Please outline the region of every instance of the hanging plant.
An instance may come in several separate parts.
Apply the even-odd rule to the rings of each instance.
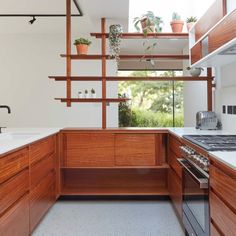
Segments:
[[[109,41],[110,53],[110,57],[115,59],[116,61],[116,69],[118,70],[119,61],[120,57],[119,56],[120,52],[121,38],[123,31],[123,29],[121,25],[120,24],[116,24],[114,25],[110,25],[109,30]]]

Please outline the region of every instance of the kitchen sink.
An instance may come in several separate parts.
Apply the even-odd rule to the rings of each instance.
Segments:
[[[2,133],[4,134],[0,134],[0,140],[4,141],[4,140],[8,141],[11,140],[18,140],[31,138],[35,136],[41,134],[39,133]]]

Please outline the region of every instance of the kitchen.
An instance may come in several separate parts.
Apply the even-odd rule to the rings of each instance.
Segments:
[[[107,49],[106,28],[112,21],[108,18],[110,13],[114,18],[119,15],[119,21],[127,32],[127,22],[119,14],[128,15],[129,8],[126,1],[114,4],[104,0],[106,7],[110,9],[108,16],[103,12],[96,11],[95,7],[79,0],[82,16],[69,17],[78,11],[72,0],[62,1],[62,13],[67,12],[67,17],[51,19],[57,33],[52,35],[44,33],[52,30],[47,18],[40,16],[36,11],[31,23],[22,29],[21,24],[27,22],[27,18],[0,18],[3,25],[1,55],[2,79],[1,88],[1,123],[8,128],[1,128],[0,141],[0,235],[128,235],[224,235],[234,235],[236,227],[236,191],[236,168],[235,153],[236,149],[235,108],[235,83],[234,78],[236,58],[234,50],[236,32],[235,25],[235,1],[211,1],[212,6],[204,11],[199,19],[188,33],[156,33],[155,37],[170,37],[170,41],[189,40],[190,54],[190,63],[184,56],[189,52],[185,47],[180,58],[185,58],[182,67],[205,67],[204,75],[198,78],[190,77],[184,69],[184,74],[181,78],[184,82],[184,127],[134,127],[130,128],[118,127],[118,109],[117,102],[126,102],[127,98],[117,98],[116,64],[106,58]],[[86,25],[85,36],[89,34],[93,41],[88,55],[75,55],[71,46],[72,42],[81,28],[80,24]],[[78,91],[78,86],[74,86],[74,80],[82,80],[78,75],[82,75],[84,80],[79,82],[84,91],[93,86],[98,95],[94,98],[72,98]],[[123,57],[132,54],[121,50],[119,67],[125,70],[125,66],[130,65]],[[102,219],[107,211],[111,212],[107,217],[117,219],[108,226],[103,225]],[[99,204],[105,205],[100,214],[101,219],[91,217]],[[90,212],[87,217],[93,221],[94,226],[86,227],[86,220],[82,218],[86,211]],[[139,209],[138,214],[147,216],[140,219],[132,214],[132,203]],[[124,210],[122,201],[126,204],[125,212],[111,213],[118,203],[119,210]],[[159,213],[168,202],[174,207],[169,209],[163,214]],[[122,33],[122,41],[135,36],[131,33]],[[149,215],[144,208],[150,211],[156,204],[161,206]],[[25,1],[20,12],[25,13],[29,3]],[[73,223],[73,216],[77,219],[72,228],[67,228],[67,224]],[[12,6],[6,3],[5,10],[8,14]],[[66,35],[58,32],[65,28],[66,23]],[[51,14],[52,8],[43,13]],[[144,37],[140,32],[135,37]],[[145,37],[154,37],[149,32]],[[159,76],[150,79],[162,80]],[[86,13],[94,14],[90,19]],[[167,64],[162,63],[163,68],[167,69]],[[71,221],[63,218],[64,213]],[[61,59],[57,58],[66,50]],[[6,29],[6,22],[11,26]],[[176,40],[176,36],[184,38]],[[214,77],[213,83],[208,82]],[[57,216],[62,220],[57,222]],[[209,112],[197,112],[203,110]]]

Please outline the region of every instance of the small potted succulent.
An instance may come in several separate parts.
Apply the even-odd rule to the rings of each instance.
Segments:
[[[84,93],[84,97],[87,98],[89,98],[89,94],[87,88]]]
[[[83,95],[81,91],[79,91],[78,94],[78,98],[83,98]]]
[[[74,42],[74,44],[76,47],[78,55],[87,55],[88,51],[88,47],[91,43],[92,42],[87,39],[83,38],[78,38],[80,39],[76,39]]]
[[[189,70],[189,71],[191,75],[191,76],[195,77],[199,77],[200,76],[202,71],[204,71],[204,69],[200,67],[188,67],[185,69]]]
[[[134,26],[138,32],[140,32],[140,28],[139,25],[141,25],[142,30],[145,36],[146,35],[149,33],[161,32],[162,31],[162,27],[160,26],[164,23],[163,22],[161,18],[162,17],[155,16],[153,12],[152,11],[148,11],[147,13],[142,15],[139,17],[135,17],[133,21],[134,25]]]
[[[188,18],[187,17],[186,24],[187,24],[187,28],[188,32],[189,32],[191,28],[197,20],[197,18],[192,16]]]
[[[96,98],[96,94],[95,89],[92,88],[91,91],[91,96],[92,98]]]
[[[185,22],[181,20],[181,16],[177,13],[175,11],[172,15],[172,21],[170,23],[173,33],[182,33],[184,23]]]

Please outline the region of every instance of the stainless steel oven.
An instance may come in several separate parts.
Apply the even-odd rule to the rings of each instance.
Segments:
[[[210,223],[209,212],[209,177],[208,173],[196,164],[196,162],[185,156],[186,157],[182,159],[178,159],[183,168],[183,223],[187,232],[189,236],[209,236],[209,227]]]

